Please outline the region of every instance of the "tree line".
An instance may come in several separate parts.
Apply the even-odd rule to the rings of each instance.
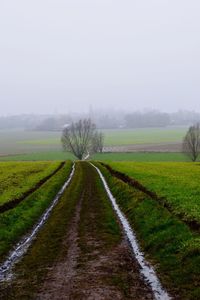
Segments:
[[[182,125],[188,126],[200,121],[200,113],[188,111],[181,111],[173,113],[165,113],[154,110],[149,111],[145,111],[141,112],[140,111],[130,112],[129,113],[120,111],[94,111],[82,114],[80,113],[76,113],[56,115],[26,115],[10,116],[0,117],[0,129],[13,129],[20,128],[29,130],[46,131],[62,131],[65,125],[71,124],[72,122],[76,122],[81,119],[85,119],[89,118],[93,120],[93,121],[99,129],[133,128],[156,127],[163,127],[173,125],[175,126]]]

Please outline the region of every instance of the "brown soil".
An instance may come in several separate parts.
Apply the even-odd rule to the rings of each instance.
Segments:
[[[181,142],[179,143],[171,143],[145,144],[123,145],[125,146],[108,146],[104,147],[104,152],[146,152],[181,152],[182,146]]]

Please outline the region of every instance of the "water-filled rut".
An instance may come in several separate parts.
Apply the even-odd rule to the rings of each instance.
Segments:
[[[0,266],[0,282],[5,282],[3,281],[11,280],[13,274],[12,270],[14,266],[23,256],[26,252],[30,246],[33,240],[36,236],[39,231],[45,223],[49,216],[52,210],[55,206],[65,190],[71,181],[74,174],[75,169],[75,165],[73,165],[72,170],[68,178],[56,196],[53,200],[49,208],[43,214],[38,222],[30,233],[21,239],[21,240],[16,246],[10,253],[5,261]]]

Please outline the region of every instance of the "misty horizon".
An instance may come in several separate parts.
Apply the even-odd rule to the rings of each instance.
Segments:
[[[200,73],[200,21],[199,16],[200,2],[196,0],[188,1],[184,0],[170,1],[146,0],[125,2],[108,0],[90,0],[82,1],[46,0],[30,2],[23,0],[15,1],[1,1],[0,8],[0,102],[1,106],[0,115],[39,114],[56,114],[87,113],[91,106],[94,110],[139,111],[149,109],[167,112],[174,112],[180,110],[199,111],[200,87],[199,83]]]

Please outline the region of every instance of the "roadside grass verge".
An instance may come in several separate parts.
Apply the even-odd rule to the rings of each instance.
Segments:
[[[72,162],[67,162],[55,175],[48,180],[38,189],[16,206],[16,207],[1,214],[0,215],[0,263],[4,259],[6,255],[13,245],[18,242],[20,238],[29,231],[38,220],[41,215],[50,204],[66,180],[69,175],[72,166]]]
[[[164,162],[144,163],[122,162],[115,163],[114,161],[108,164],[115,170],[124,173],[143,186],[163,202],[163,205],[170,207],[170,210],[177,216],[192,227],[199,230],[200,226],[200,203],[199,199],[200,191],[200,187],[199,183],[200,179],[200,163],[186,163]]]
[[[189,227],[182,222],[156,201],[150,198],[142,192],[130,186],[118,179],[114,177],[100,164],[96,163],[105,177],[120,207],[128,219],[132,227],[136,231],[141,247],[145,253],[147,258],[154,265],[162,283],[176,299],[199,299],[200,289],[200,239],[199,234],[190,231]]]

